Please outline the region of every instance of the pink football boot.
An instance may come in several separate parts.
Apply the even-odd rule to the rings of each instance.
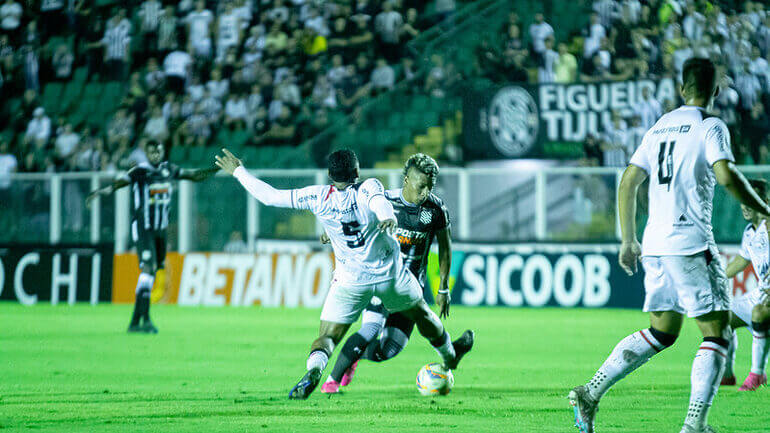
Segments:
[[[355,373],[358,363],[358,361],[357,361],[351,365],[345,372],[343,375],[339,384],[341,386],[346,386],[350,384]]]
[[[340,383],[336,382],[330,375],[326,382],[322,385],[321,391],[322,393],[331,394],[340,393],[339,386],[340,388]]]
[[[754,373],[750,373],[746,379],[743,384],[739,389],[739,391],[753,391],[757,389],[761,386],[767,384],[767,378],[766,374],[760,375]]]

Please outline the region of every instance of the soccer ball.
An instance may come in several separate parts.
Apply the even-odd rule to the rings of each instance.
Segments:
[[[417,388],[420,393],[425,396],[438,395],[447,395],[451,391],[454,384],[454,378],[451,370],[447,369],[439,363],[431,363],[422,367],[418,373],[416,380]]]

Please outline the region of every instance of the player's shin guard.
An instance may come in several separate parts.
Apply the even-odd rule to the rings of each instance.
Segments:
[[[394,327],[386,327],[383,331],[381,338],[370,343],[364,354],[364,358],[376,362],[381,362],[393,358],[401,352],[408,342],[409,336],[399,329]]]
[[[708,412],[716,395],[727,358],[728,340],[717,337],[705,337],[693,361],[691,377],[691,392],[690,401],[685,423],[697,431],[703,429],[707,424]]]
[[[752,361],[751,372],[761,376],[765,374],[765,368],[768,361],[768,355],[770,351],[770,321],[766,321],[762,323],[752,322],[752,333],[753,337],[752,350]]]
[[[360,359],[364,351],[371,340],[366,338],[358,332],[349,337],[342,348],[330,375],[331,378],[337,382],[341,382],[344,374],[354,363]]]
[[[306,364],[306,368],[308,371],[312,370],[316,370],[323,371],[326,367],[329,357],[325,350],[321,349],[317,349],[312,351],[308,357]]]
[[[735,377],[734,366],[735,358],[738,346],[738,339],[736,331],[732,328],[729,340],[730,344],[727,350],[727,355],[725,369],[723,376],[726,377]]]
[[[141,319],[149,320],[149,315],[150,295],[154,279],[152,275],[147,273],[141,273],[137,283],[135,301],[135,306],[131,322],[132,326],[138,325]]]
[[[455,359],[456,354],[449,335],[444,328],[442,335],[436,339],[430,340],[430,343],[436,350],[440,355],[445,364]]]
[[[673,344],[678,336],[665,333],[649,327],[628,336],[619,342],[610,355],[588,383],[587,387],[590,397],[598,402],[610,387],[644,364],[654,355]]]

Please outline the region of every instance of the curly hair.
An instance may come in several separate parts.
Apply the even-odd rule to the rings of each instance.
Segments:
[[[428,176],[431,186],[436,184],[435,183],[439,173],[439,167],[436,161],[431,157],[422,153],[418,153],[411,156],[406,162],[403,173],[405,177],[408,175],[409,170],[413,168]]]

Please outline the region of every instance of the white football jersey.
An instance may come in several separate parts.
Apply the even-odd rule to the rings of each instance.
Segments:
[[[711,223],[714,187],[716,182],[712,167],[719,160],[734,161],[730,146],[729,132],[725,123],[717,117],[710,116],[701,107],[683,106],[662,116],[644,136],[642,143],[631,158],[630,163],[646,171],[649,176],[649,215],[642,242],[642,256],[691,255],[703,251],[710,247],[716,248]]]
[[[361,183],[352,185],[343,190],[338,190],[332,185],[318,185],[292,190],[292,208],[310,210],[318,218],[331,241],[335,257],[335,266],[334,277],[339,283],[355,285],[375,283],[394,278],[401,269],[400,248],[398,241],[393,236],[379,230],[377,226],[379,222],[375,214],[369,207],[369,200],[378,195],[384,196],[384,189],[379,180],[372,178]]]
[[[739,255],[745,259],[751,261],[755,273],[759,282],[758,289],[765,289],[770,288],[768,281],[770,274],[770,249],[767,225],[764,219],[756,229],[752,224],[748,224],[744,231],[740,248]]]

